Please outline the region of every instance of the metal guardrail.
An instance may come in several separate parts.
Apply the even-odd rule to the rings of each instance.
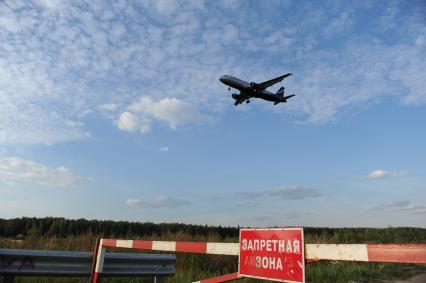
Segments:
[[[4,249],[0,249],[0,276],[4,276],[6,282],[13,282],[13,276],[47,276],[70,277],[89,277],[91,274],[92,258],[93,254],[89,252],[53,251],[43,250]],[[127,276],[136,277],[169,277],[175,275],[175,266],[176,256],[172,254],[153,254],[131,253],[106,253],[103,277],[123,277]]]

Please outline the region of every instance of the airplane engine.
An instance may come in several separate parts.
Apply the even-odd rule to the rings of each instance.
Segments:
[[[233,99],[238,99],[239,97],[239,95],[235,93],[233,93],[232,96]]]
[[[253,82],[252,83],[251,81],[250,86],[254,91],[259,91],[259,85],[257,83]]]

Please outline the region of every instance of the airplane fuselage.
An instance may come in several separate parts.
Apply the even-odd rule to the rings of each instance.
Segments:
[[[222,75],[219,79],[222,83],[226,85],[235,89],[238,89],[241,93],[247,100],[253,97],[258,98],[277,103],[283,102],[287,102],[287,98],[280,96],[265,89],[263,90],[256,89],[256,84],[247,82],[238,78],[228,75]],[[237,100],[239,99],[232,96]]]

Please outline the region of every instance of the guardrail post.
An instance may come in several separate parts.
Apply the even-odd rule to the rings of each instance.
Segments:
[[[166,281],[164,279],[166,278],[162,277],[156,277],[158,276],[154,277],[154,283],[163,283]]]
[[[5,275],[4,278],[4,283],[14,283],[14,275]]]

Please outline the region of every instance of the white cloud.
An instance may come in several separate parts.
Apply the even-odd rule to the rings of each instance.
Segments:
[[[319,9],[314,5],[304,5],[283,20],[282,5],[291,5],[281,1],[270,3],[257,2],[255,9],[243,2],[227,1],[222,3],[195,1],[144,1],[140,4],[127,2],[89,2],[84,5],[74,5],[70,2],[43,0],[0,4],[0,144],[14,144],[20,143],[47,144],[66,142],[87,137],[84,126],[69,126],[66,121],[82,122],[86,115],[100,115],[112,120],[105,112],[118,110],[112,105],[131,105],[142,93],[150,95],[146,111],[140,113],[143,117],[155,119],[174,127],[203,120],[213,112],[218,118],[224,109],[233,107],[232,100],[217,79],[226,72],[247,80],[265,79],[281,73],[286,65],[295,75],[288,83],[287,90],[296,93],[297,97],[286,105],[274,108],[302,115],[308,122],[323,123],[338,119],[340,115],[381,101],[390,96],[396,97],[405,105],[426,105],[426,74],[425,29],[421,16],[404,14],[397,1],[386,9],[372,4],[379,20],[362,18],[366,25],[378,26],[379,33],[353,33],[360,23],[356,8],[348,9],[328,4]],[[324,27],[324,32],[312,33],[319,26]],[[265,55],[264,50],[274,52],[273,57]],[[232,17],[227,16],[231,7],[235,9]],[[392,22],[391,28],[384,28]]]
[[[397,17],[399,12],[398,3],[399,5],[398,1],[389,1],[382,13],[378,18],[374,20],[376,23],[376,28],[383,32],[384,31],[388,31],[392,29],[396,29],[399,25],[398,21],[401,20]]]
[[[167,146],[162,146],[164,147],[160,147],[160,151],[165,152],[169,151],[169,147]]]
[[[71,127],[80,127],[84,126],[83,122],[79,121],[67,120],[63,121],[65,122],[65,124]]]
[[[406,200],[402,200],[400,201],[388,202],[388,203],[374,207],[370,209],[368,209],[372,212],[378,213],[399,212],[408,212],[416,214],[426,214],[426,205],[421,205],[415,204],[410,201]]]
[[[317,197],[323,196],[323,194],[319,191],[317,189],[309,188],[301,186],[289,186],[285,187],[282,187],[274,189],[267,191],[264,192],[272,197],[279,197],[285,199],[297,200],[301,199]]]
[[[155,101],[150,97],[141,96],[138,101],[130,104],[127,111],[121,114],[117,122],[116,123],[119,129],[126,131],[133,132],[139,131],[144,133],[151,129],[151,118],[165,123],[174,130],[178,126],[190,123],[200,122],[209,118],[202,114],[190,104],[179,99],[175,98],[166,98]]]
[[[42,72],[38,73],[33,67],[23,66],[22,64],[14,65],[9,62],[13,57],[7,59],[0,57],[0,143],[12,145],[21,144],[38,144],[36,143],[48,144],[86,138],[86,136],[83,125],[75,115],[68,115],[67,109],[62,107],[61,98],[57,96],[60,89],[52,83],[46,75]],[[58,107],[49,107],[55,103]]]
[[[138,132],[144,133],[150,130],[151,126],[150,125],[150,121],[143,117],[139,117],[129,112],[125,112],[120,115],[120,116],[117,122],[117,124],[118,128],[124,131],[133,132],[140,131]]]
[[[391,172],[383,170],[374,170],[370,172],[365,178],[372,179],[382,179],[388,177],[401,177],[406,175],[406,171]]]
[[[426,54],[422,49],[413,45],[387,45],[380,41],[365,42],[361,43],[348,41],[342,49],[331,52],[314,50],[300,55],[299,62],[301,69],[294,71],[295,77],[288,81],[289,89],[293,90],[297,86],[297,99],[286,105],[288,109],[296,113],[305,113],[310,123],[324,123],[336,120],[346,113],[352,114],[371,105],[381,102],[386,97],[394,97],[407,105],[422,105],[426,100],[426,81],[420,78],[426,76]]]
[[[181,4],[177,1],[163,0],[159,0],[155,1],[142,1],[142,3],[146,9],[147,9],[155,15],[158,14],[158,16],[164,17],[168,17],[173,15],[179,7],[180,5]]]
[[[158,101],[154,101],[151,97],[146,97],[142,96],[138,102],[133,103],[129,106],[129,110],[138,113],[157,119],[166,123],[172,128],[175,128],[179,125],[200,121],[202,117],[201,113],[196,109],[194,108],[188,103],[176,98],[165,98]]]
[[[416,46],[421,47],[425,45],[426,43],[426,35],[419,35],[416,39],[415,44]]]
[[[153,208],[174,207],[178,207],[188,205],[190,204],[190,202],[185,200],[170,197],[164,196],[159,196],[150,201],[145,201],[135,198],[128,198],[126,202],[127,205],[135,207],[146,208]]]
[[[102,110],[110,111],[114,111],[117,110],[117,105],[113,103],[107,103],[109,104],[104,104],[98,105],[98,108]]]
[[[269,51],[273,52],[277,52],[290,47],[294,40],[293,38],[294,34],[295,33],[291,30],[287,29],[284,29],[279,31],[273,32],[269,35],[265,37],[263,41],[265,45],[266,46],[262,47]]]
[[[34,183],[51,187],[63,187],[72,185],[83,179],[82,177],[76,175],[69,169],[63,166],[61,166],[54,168],[29,160],[22,159],[17,157],[5,157],[0,160],[0,181],[6,182],[25,183]]]
[[[350,32],[350,27],[352,23],[348,13],[346,12],[342,12],[338,17],[331,19],[327,26],[323,28],[322,33],[327,37],[336,37],[341,36],[349,32]]]
[[[41,4],[50,9],[56,9],[60,8],[63,3],[62,1],[52,0],[35,0],[37,1]]]
[[[237,10],[242,4],[242,2],[238,0],[225,0],[217,2],[225,8],[225,9],[230,10]]]
[[[52,1],[29,2],[21,3],[16,2],[0,6],[0,40],[3,44],[0,60],[0,143],[16,144],[17,142],[34,144],[43,143],[51,144],[70,141],[87,137],[84,125],[80,128],[67,126],[65,120],[81,120],[87,115],[101,114],[104,118],[115,119],[103,112],[117,110],[113,105],[128,105],[137,99],[141,92],[155,94],[153,112],[145,114],[175,127],[198,120],[202,109],[210,111],[224,106],[225,96],[215,97],[210,95],[218,90],[217,78],[225,66],[233,66],[232,62],[223,63],[225,56],[221,55],[220,48],[234,44],[231,39],[239,32],[236,28],[222,29],[227,41],[208,45],[196,41],[195,35],[201,32],[215,31],[223,23],[208,19],[203,2],[146,1],[141,4],[147,9],[140,9],[140,5],[125,2],[103,3],[88,3],[84,5],[72,5],[66,2],[57,5]],[[209,20],[208,30],[204,30],[202,24]],[[171,90],[174,98],[164,98]],[[112,101],[107,104],[101,104],[105,101]]]
[[[316,189],[299,186],[285,186],[281,187],[267,190],[252,192],[240,192],[235,194],[235,197],[239,200],[257,203],[264,198],[279,198],[289,200],[300,200],[308,198],[314,198],[323,196],[325,195]]]

